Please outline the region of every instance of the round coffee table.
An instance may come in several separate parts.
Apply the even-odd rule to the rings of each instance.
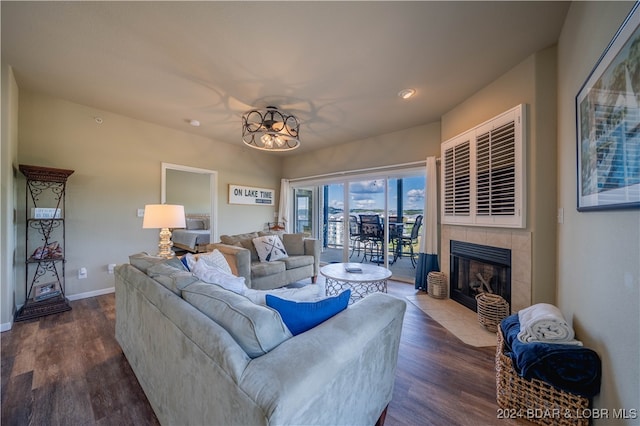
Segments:
[[[336,295],[347,289],[351,289],[350,304],[370,293],[377,292],[387,292],[387,280],[392,274],[390,270],[386,268],[374,265],[355,263],[335,263],[321,267],[320,272],[326,279],[325,291],[327,296]],[[348,272],[346,268],[359,268],[361,272]]]

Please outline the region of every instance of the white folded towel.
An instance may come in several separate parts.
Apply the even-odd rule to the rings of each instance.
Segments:
[[[570,344],[582,346],[582,342],[575,340],[575,334],[573,329],[566,321],[561,312],[556,306],[545,303],[539,303],[519,311],[518,314],[520,326],[520,331],[517,337],[522,343],[536,342],[566,344]]]

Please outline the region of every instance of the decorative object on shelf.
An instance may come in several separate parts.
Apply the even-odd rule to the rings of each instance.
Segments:
[[[299,136],[299,123],[296,117],[281,111],[276,106],[269,106],[264,109],[254,109],[245,113],[242,117],[242,138],[244,143],[249,146],[256,149],[275,152],[292,150],[296,148],[300,145]]]
[[[75,171],[28,165],[20,165],[19,169],[26,178],[25,211],[26,230],[25,235],[25,304],[15,313],[15,321],[21,321],[70,310],[71,308],[65,296],[65,217],[66,211],[64,207],[67,178]]]
[[[640,133],[638,129],[640,125],[640,94],[636,89],[640,84],[635,70],[640,66],[640,55],[636,46],[640,41],[640,11],[636,3],[576,96],[577,132],[577,210],[582,211],[623,208],[640,208]]]
[[[61,294],[60,290],[57,286],[57,282],[54,281],[49,283],[34,286],[34,300],[41,301],[55,297]]]
[[[186,223],[184,206],[180,205],[158,204],[145,205],[143,224],[143,228],[161,228],[159,235],[160,237],[158,257],[171,258],[176,255],[171,248],[173,244],[171,240],[171,232],[169,228],[186,228]]]

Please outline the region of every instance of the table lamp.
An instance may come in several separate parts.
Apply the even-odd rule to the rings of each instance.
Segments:
[[[173,244],[171,240],[171,232],[169,228],[186,228],[184,206],[180,205],[158,204],[145,205],[143,224],[143,228],[161,228],[160,237],[158,257],[169,258],[176,256],[171,248]]]

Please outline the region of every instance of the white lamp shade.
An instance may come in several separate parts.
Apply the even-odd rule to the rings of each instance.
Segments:
[[[180,205],[158,204],[153,204],[151,205],[146,205],[145,207],[143,223],[143,228],[186,228],[184,206]]]

